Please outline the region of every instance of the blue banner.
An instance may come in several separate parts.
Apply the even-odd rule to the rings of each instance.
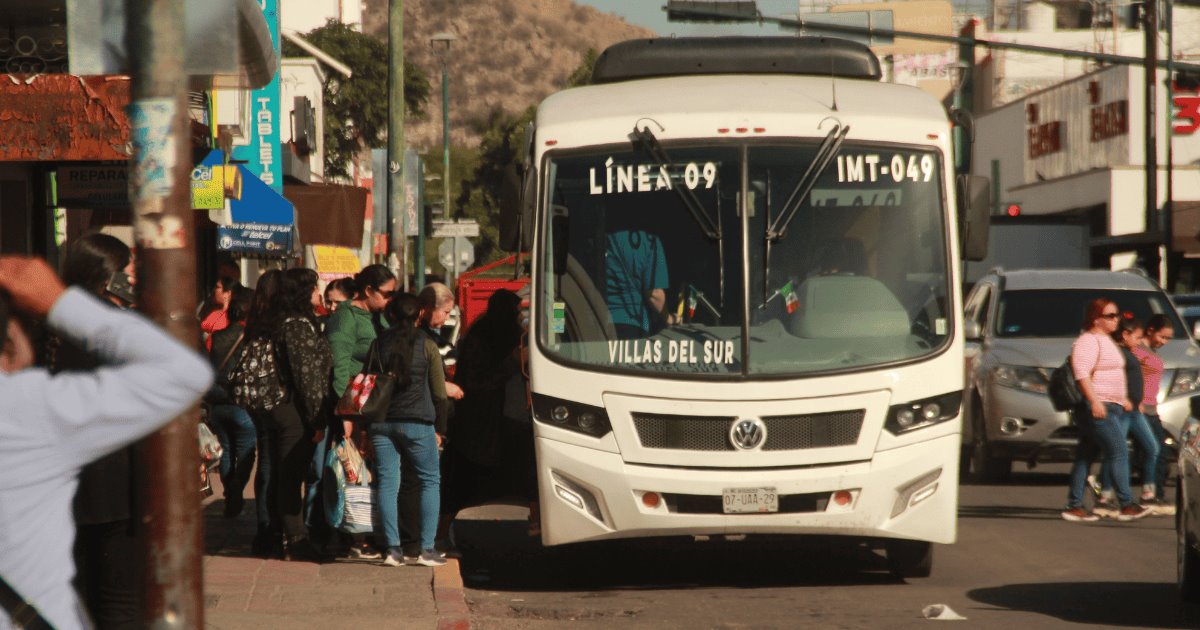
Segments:
[[[281,116],[280,109],[280,75],[278,65],[270,83],[251,92],[250,144],[233,148],[233,159],[244,162],[249,172],[269,186],[277,193],[282,195],[283,180],[280,135]],[[280,48],[280,25],[279,0],[256,0],[261,6],[269,29],[272,43],[278,61]]]
[[[229,226],[218,226],[218,248],[223,251],[272,256],[289,256],[292,249],[292,226],[288,225],[253,223],[235,223]]]

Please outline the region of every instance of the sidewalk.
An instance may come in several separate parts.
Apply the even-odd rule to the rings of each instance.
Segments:
[[[206,628],[262,630],[279,627],[328,630],[344,628],[401,628],[419,630],[464,630],[470,627],[458,560],[452,559],[438,569],[418,566],[387,567],[376,561],[342,559],[326,564],[265,560],[250,555],[250,545],[255,531],[253,499],[247,499],[246,508],[238,519],[223,518],[219,484],[214,482],[216,494],[204,502],[205,533],[204,586]]]

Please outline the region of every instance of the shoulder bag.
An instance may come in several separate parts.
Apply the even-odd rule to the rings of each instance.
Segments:
[[[394,374],[383,370],[377,346],[379,342],[375,341],[371,345],[363,370],[352,379],[336,405],[335,414],[340,417],[367,422],[379,422],[385,419],[388,407],[397,384],[397,380]]]

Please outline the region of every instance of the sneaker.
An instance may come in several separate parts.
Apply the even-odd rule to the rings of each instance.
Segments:
[[[1093,512],[1097,515],[1104,518],[1111,518],[1116,517],[1119,511],[1118,505],[1111,499],[1102,497],[1096,500],[1093,507]]]
[[[1090,489],[1096,498],[1100,498],[1102,495],[1102,485],[1095,475],[1088,475],[1086,479],[1088,488]]]
[[[447,562],[444,556],[434,550],[426,550],[413,559],[414,563],[422,566],[435,567],[445,565]]]
[[[1061,517],[1065,520],[1072,522],[1091,522],[1098,521],[1100,517],[1092,513],[1081,507],[1074,507],[1061,512]]]
[[[1150,515],[1153,511],[1151,508],[1134,503],[1129,505],[1122,507],[1117,516],[1118,521],[1126,522],[1140,519]]]
[[[1144,505],[1154,506],[1160,502],[1156,498],[1153,492],[1143,493],[1140,498],[1140,503]]]
[[[352,546],[349,550],[348,555],[351,559],[372,560],[379,560],[384,556],[377,550],[368,546]]]
[[[388,551],[383,560],[383,565],[391,567],[396,567],[406,565],[405,558],[400,551],[393,549]]]

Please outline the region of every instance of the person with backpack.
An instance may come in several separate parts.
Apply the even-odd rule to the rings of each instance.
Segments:
[[[419,299],[409,293],[394,297],[387,309],[387,316],[394,325],[377,338],[376,347],[382,365],[397,377],[398,382],[389,404],[385,421],[368,424],[368,435],[375,452],[379,510],[383,533],[382,542],[386,547],[384,565],[420,564],[426,566],[439,566],[447,562],[434,548],[440,505],[440,476],[439,447],[446,430],[447,402],[444,369],[436,344],[418,329],[420,310]],[[418,480],[420,553],[406,557],[401,547],[398,506],[403,459],[408,461]]]
[[[1082,502],[1090,460],[1085,444],[1089,440],[1101,449],[1105,465],[1112,471],[1116,497],[1121,505],[1115,518],[1121,521],[1137,520],[1148,515],[1151,510],[1134,502],[1129,486],[1128,471],[1128,449],[1121,428],[1121,416],[1134,408],[1127,395],[1124,358],[1111,336],[1117,330],[1120,312],[1116,304],[1105,298],[1098,298],[1089,303],[1084,320],[1084,330],[1072,345],[1071,363],[1079,389],[1086,401],[1072,412],[1074,421],[1079,430],[1080,447],[1071,468],[1067,507],[1061,514],[1064,520],[1075,522],[1092,522],[1100,519],[1097,515],[1085,509]]]
[[[327,341],[317,330],[313,304],[320,299],[317,273],[311,269],[297,268],[284,271],[278,291],[264,315],[248,320],[244,343],[249,344],[231,376],[235,402],[257,415],[268,436],[270,467],[267,496],[272,521],[282,527],[282,556],[288,560],[320,561],[324,559],[309,539],[303,516],[303,486],[311,464],[318,421],[330,413],[329,381],[332,368],[332,357]]]

